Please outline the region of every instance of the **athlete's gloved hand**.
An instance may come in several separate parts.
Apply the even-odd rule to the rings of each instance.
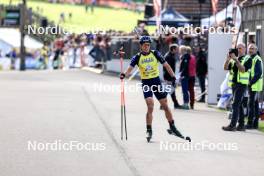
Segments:
[[[120,79],[123,80],[125,77],[126,76],[125,73],[121,73],[120,75]]]

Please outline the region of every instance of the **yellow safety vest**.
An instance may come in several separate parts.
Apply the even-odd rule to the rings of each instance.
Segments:
[[[249,83],[250,72],[249,70],[243,73],[244,72],[240,72],[238,69],[237,78],[237,83],[243,84],[244,85],[248,85]],[[233,83],[233,77],[234,75],[233,68],[235,64],[235,61],[233,60],[230,61],[231,67],[231,69],[229,75],[228,86],[231,87],[232,87]],[[241,61],[241,65],[243,65],[244,67],[245,62],[251,57],[247,56],[244,56]]]
[[[140,73],[141,79],[149,79],[154,78],[159,76],[159,66],[157,58],[154,56],[153,52],[151,52],[147,55],[145,55],[141,54],[139,60],[138,65]]]
[[[251,78],[253,78],[255,74],[255,68],[254,70],[257,61],[259,60],[261,63],[262,74],[258,81],[254,84],[251,86],[251,90],[254,91],[259,92],[263,90],[263,64],[262,60],[260,56],[256,55],[252,60],[251,76]]]

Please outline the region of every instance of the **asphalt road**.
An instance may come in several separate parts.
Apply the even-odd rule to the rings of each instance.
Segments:
[[[193,141],[190,145],[183,140],[167,134],[166,130],[168,126],[163,111],[159,110],[159,106],[157,100],[155,105],[153,127],[154,136],[152,143],[147,143],[145,137],[145,116],[146,106],[141,91],[127,92],[126,97],[128,133],[128,141],[120,141],[120,96],[118,91],[109,91],[111,85],[120,85],[118,77],[97,74],[84,71],[71,70],[73,71],[39,71],[13,72],[0,72],[0,79],[0,176],[7,176],[115,176],[119,175],[126,176],[202,176],[206,175],[223,176],[246,176],[250,175],[259,176],[263,175],[264,161],[264,134],[255,130],[244,132],[223,132],[220,127],[229,123],[226,113],[208,107],[204,104],[197,104],[194,111],[173,110],[176,125],[183,133],[191,136]],[[127,85],[134,86],[139,81],[130,81]],[[170,107],[173,103],[169,99]],[[59,148],[63,145],[69,147]]]

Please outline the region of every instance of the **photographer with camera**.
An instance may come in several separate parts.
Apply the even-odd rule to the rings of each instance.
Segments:
[[[245,55],[246,49],[244,44],[239,44],[236,49],[230,49],[229,54],[228,52],[227,58],[224,65],[224,70],[229,70],[229,77],[228,86],[232,88],[233,99],[232,110],[232,118],[230,124],[221,128],[225,131],[245,131],[244,120],[244,115],[242,106],[242,102],[244,97],[244,93],[246,92],[247,87],[249,83],[249,71],[251,68],[251,60],[249,56]],[[238,121],[238,127],[237,125],[236,127],[237,123]]]

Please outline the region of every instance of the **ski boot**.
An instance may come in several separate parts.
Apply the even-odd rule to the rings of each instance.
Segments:
[[[178,137],[189,141],[190,142],[191,142],[191,138],[187,136],[188,137],[184,137],[177,129],[174,125],[173,125],[169,127],[171,128],[166,131],[171,135],[174,135]]]
[[[150,141],[152,137],[152,130],[147,130],[146,135],[147,142],[151,142]]]

